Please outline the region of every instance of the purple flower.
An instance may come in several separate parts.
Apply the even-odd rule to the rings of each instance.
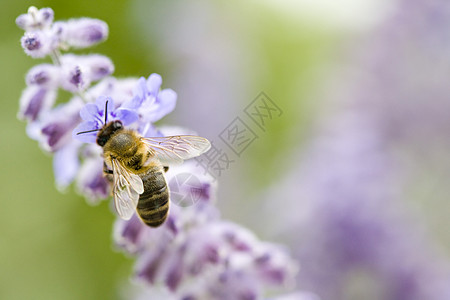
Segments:
[[[37,85],[49,89],[55,90],[59,87],[60,68],[56,66],[49,64],[40,64],[30,69],[26,76],[26,81],[27,85]]]
[[[109,75],[111,75],[114,71],[114,66],[112,62],[108,57],[101,55],[95,54],[90,55],[83,56],[83,64],[86,65],[89,71],[91,80],[93,81],[97,81],[104,78]]]
[[[80,114],[83,121],[74,129],[72,134],[73,138],[84,142],[95,143],[96,141],[97,132],[93,132],[81,134],[77,134],[85,131],[101,129],[106,123],[115,120],[121,120],[124,126],[126,126],[138,120],[138,114],[132,110],[120,107],[116,108],[112,98],[102,96],[97,99],[95,103],[88,103],[81,109]],[[105,116],[105,110],[107,110],[107,116]]]
[[[69,142],[56,151],[55,151],[53,159],[53,165],[55,180],[57,187],[62,190],[66,188],[74,179],[78,171],[80,166],[79,155],[79,142],[74,140]]]
[[[41,114],[47,112],[56,100],[56,94],[54,90],[49,90],[37,85],[33,85],[26,88],[22,93],[20,100],[20,106],[18,114],[18,119],[25,119],[30,121],[34,121],[38,119]]]
[[[88,145],[90,154],[82,153],[85,158],[81,167],[78,172],[76,180],[77,191],[81,194],[84,195],[91,204],[98,204],[100,200],[108,198],[111,192],[111,182],[104,176],[103,169],[103,160],[101,156],[101,149],[95,145]],[[83,152],[87,152],[85,148]]]
[[[40,10],[34,7],[30,7],[28,13],[19,16],[16,20],[16,24],[21,28],[25,30],[25,33],[21,40],[22,46],[27,54],[35,58],[41,58],[51,54],[54,55],[59,55],[56,50],[66,50],[70,47],[81,48],[89,47],[106,39],[108,35],[108,27],[106,23],[100,20],[87,18],[73,19],[66,22],[57,22],[53,23],[53,19],[54,15],[52,10],[48,8],[44,8]]]
[[[159,129],[152,124],[174,110],[177,94],[169,89],[160,90],[162,79],[158,74],[151,74],[148,79],[125,79],[107,78],[114,70],[114,66],[109,58],[99,55],[76,56],[70,53],[61,56],[60,52],[72,47],[87,47],[106,39],[109,29],[104,22],[87,18],[53,23],[53,11],[30,8],[29,14],[17,18],[17,24],[26,31],[21,41],[25,51],[34,57],[43,57],[50,54],[54,64],[43,64],[30,69],[26,79],[28,87],[22,96],[19,116],[30,121],[27,127],[28,136],[37,140],[44,149],[54,154],[53,165],[56,183],[59,188],[65,188],[75,180],[78,191],[94,204],[111,195],[111,176],[104,176],[103,169],[102,149],[95,144],[98,131],[108,122],[119,120],[126,126],[145,136],[160,136],[192,133],[177,127]],[[291,282],[297,268],[285,249],[258,240],[251,231],[234,223],[221,220],[219,210],[214,205],[216,187],[212,177],[191,160],[180,166],[171,166],[166,176],[171,195],[170,213],[165,223],[157,228],[151,228],[143,224],[138,215],[134,214],[129,221],[117,220],[114,227],[114,241],[123,251],[136,257],[135,277],[148,286],[160,285],[166,295],[162,298],[191,299],[258,299],[266,293],[268,287],[280,287]],[[75,95],[69,102],[53,107],[58,87],[70,92]],[[101,80],[97,85],[91,87],[91,82]],[[82,142],[92,143],[85,146]]]
[[[50,8],[43,8],[38,10],[36,7],[32,6],[29,9],[27,14],[22,14],[16,18],[16,24],[25,31],[29,31],[48,28],[52,24],[54,16],[54,11]]]
[[[108,25],[104,22],[100,20],[96,19],[86,18],[82,18],[78,19],[74,19],[67,21],[66,26],[64,32],[63,41],[69,45],[75,48],[84,48],[89,47],[103,41],[107,38],[108,34]]]
[[[279,286],[291,282],[296,271],[296,265],[284,250],[271,244],[260,242],[250,230],[231,222],[222,221],[211,199],[205,199],[189,207],[179,207],[172,201],[169,220],[157,229],[146,227],[135,215],[128,221],[116,220],[114,237],[116,244],[129,253],[137,256],[135,270],[136,278],[150,286],[161,283],[165,285],[172,295],[178,295],[180,299],[196,298],[215,299],[259,299],[267,286]],[[167,177],[173,191],[174,178],[189,171],[197,177],[198,173],[195,164],[189,162],[180,167],[171,167]],[[200,185],[211,185],[213,178],[207,175],[199,177]],[[189,198],[191,191],[185,189],[178,189],[177,193],[185,193]]]
[[[42,117],[40,121],[34,124],[29,124],[33,128],[29,130],[35,133],[31,137],[38,140],[42,148],[50,152],[54,152],[71,142],[71,132],[80,121],[79,112],[82,106],[82,101],[78,98],[73,98],[70,102],[60,105],[49,111]]]
[[[159,90],[162,83],[162,80],[160,75],[154,73],[150,75],[146,81],[144,77],[140,78],[134,91],[134,98],[124,103],[124,107],[137,110],[140,116],[141,122],[145,124],[150,122],[153,123],[159,120],[170,112],[175,108],[177,96],[173,90],[169,89]]]
[[[39,31],[34,31],[32,32],[26,32],[21,39],[21,44],[26,54],[34,58],[42,58],[50,54],[55,48],[53,41],[51,36],[45,32]]]
[[[108,77],[103,79],[94,86],[88,89],[85,94],[88,99],[96,99],[101,96],[115,97],[114,98],[115,105],[120,106],[126,101],[132,98],[133,92],[137,82],[137,79],[133,78],[118,79],[114,77]]]

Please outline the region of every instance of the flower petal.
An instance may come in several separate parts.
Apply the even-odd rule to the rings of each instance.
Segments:
[[[122,108],[118,108],[120,109],[116,110],[116,118],[122,121],[123,125],[127,126],[128,125],[137,121],[139,117],[137,113],[138,112],[136,112],[132,110]]]
[[[72,138],[79,141],[83,142],[92,143],[96,143],[97,135],[97,131],[92,132],[88,133],[78,134],[81,132],[97,129],[99,129],[98,124],[97,122],[87,121],[88,122],[84,122],[80,123],[77,127],[75,127],[72,133]]]
[[[56,184],[59,189],[63,189],[67,187],[74,179],[76,175],[79,168],[80,164],[78,157],[79,142],[74,141],[66,146],[58,150],[54,153],[53,162],[53,167],[55,178]]]
[[[144,77],[140,77],[142,78],[139,78],[138,82],[133,90],[133,95],[134,97],[138,97],[142,101],[146,96],[148,92],[147,89],[146,85],[146,81]]]
[[[98,106],[92,103],[88,103],[80,110],[80,114],[81,118],[85,121],[89,121],[93,122],[98,120],[97,116],[99,113]]]
[[[162,79],[160,75],[158,74],[154,73],[150,75],[146,83],[147,89],[149,94],[154,95],[154,96],[158,95],[159,90],[162,83]]]
[[[158,96],[157,105],[153,111],[148,115],[148,120],[151,122],[155,122],[159,120],[163,117],[171,112],[172,112],[176,105],[177,95],[173,90],[169,89],[164,89],[166,90],[161,91]]]

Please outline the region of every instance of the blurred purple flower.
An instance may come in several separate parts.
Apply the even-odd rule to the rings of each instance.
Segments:
[[[136,277],[148,285],[164,284],[173,295],[177,295],[182,299],[259,299],[269,286],[276,287],[291,282],[296,271],[296,265],[282,249],[271,244],[260,242],[248,229],[231,222],[222,221],[209,196],[193,205],[183,208],[172,204],[168,221],[157,229],[146,227],[135,214],[130,221],[116,220],[114,238],[118,246],[137,257],[136,268]],[[195,176],[199,176],[199,185],[208,185],[213,187],[213,180],[210,176],[201,174],[193,162],[187,162],[181,168],[171,167],[168,177],[171,189],[175,188],[172,178],[189,171]],[[188,190],[176,189],[185,193],[193,192]]]
[[[23,119],[30,121],[34,121],[38,119],[41,114],[48,112],[53,105],[56,99],[56,92],[36,85],[31,85],[25,89],[22,93],[20,100],[20,106],[18,114],[18,118]]]
[[[30,69],[26,76],[26,81],[27,85],[37,85],[47,89],[56,90],[59,84],[59,78],[60,74],[59,72],[60,68],[56,66],[49,64],[40,64]]]
[[[443,147],[442,138],[447,139],[447,135],[450,129],[450,119],[447,114],[450,110],[449,89],[448,81],[450,65],[450,42],[449,38],[450,30],[450,2],[443,0],[401,0],[383,24],[365,40],[355,52],[355,59],[348,64],[355,69],[356,78],[347,78],[349,83],[357,82],[356,86],[344,83],[349,89],[352,98],[358,98],[373,111],[374,115],[383,120],[382,130],[393,144],[406,143],[415,145],[415,149],[421,151],[420,155],[427,155],[432,153],[429,149],[432,143]]]
[[[317,293],[323,299],[378,299],[393,300],[446,299],[450,290],[447,283],[450,278],[449,267],[442,265],[428,238],[424,236],[422,228],[405,215],[405,207],[401,200],[401,172],[398,165],[394,164],[390,151],[380,129],[382,125],[363,108],[347,108],[325,122],[323,129],[304,157],[308,158],[288,176],[284,184],[278,186],[267,197],[273,200],[282,188],[287,194],[283,203],[272,201],[267,208],[268,214],[281,205],[298,208],[287,212],[284,218],[284,227],[278,227],[278,235],[287,236],[295,246],[297,257],[302,263],[298,279],[300,286]]]
[[[102,200],[107,199],[111,192],[111,184],[104,175],[103,170],[103,160],[101,156],[100,148],[95,145],[88,145],[82,152],[84,159],[83,164],[79,170],[76,179],[76,184],[77,190],[80,194],[84,195],[91,204],[98,204]]]
[[[28,124],[28,133],[30,137],[38,141],[43,149],[50,152],[54,152],[65,146],[67,144],[71,142],[71,132],[80,121],[79,112],[83,104],[83,103],[80,99],[75,97],[67,103],[61,104],[51,110],[47,111],[43,117],[36,121]]]
[[[50,8],[45,8],[38,10],[34,7],[30,7],[28,13],[20,15],[16,20],[16,24],[25,31],[24,35],[21,40],[21,43],[25,53],[34,58],[42,58],[48,55],[52,55],[57,60],[58,50],[68,50],[69,47],[80,48],[86,48],[98,43],[106,39],[108,35],[108,27],[106,23],[98,19],[84,18],[61,21],[53,23],[54,13]]]
[[[36,7],[32,6],[29,9],[27,14],[22,14],[16,18],[16,24],[22,29],[26,31],[30,31],[40,29],[44,29],[48,27],[52,24],[54,16],[54,11],[50,8],[43,8],[38,10]]]
[[[108,25],[104,22],[100,20],[96,19],[86,18],[76,19],[68,20],[66,24],[63,37],[63,41],[69,45],[75,48],[84,48],[92,46],[96,44],[105,40],[108,36]]]
[[[111,74],[114,70],[114,66],[110,59],[104,56],[92,54],[91,55],[79,56],[71,54],[65,54],[60,59],[61,64],[60,71],[60,84],[62,88],[73,93],[74,93],[86,90],[90,85],[92,81],[97,81]]]
[[[24,48],[25,53],[34,58],[42,58],[52,53],[52,51],[56,49],[56,45],[53,40],[51,36],[46,32],[36,31],[31,32],[26,32],[21,39],[21,43],[23,50]]]
[[[398,11],[359,48],[353,65],[358,71],[338,84],[339,92],[332,91],[333,98],[326,108],[335,108],[336,115],[322,120],[321,128],[296,170],[289,175],[282,186],[278,185],[268,198],[275,197],[281,188],[286,191],[284,206],[298,208],[286,213],[284,226],[278,226],[278,234],[290,239],[295,246],[298,259],[303,263],[297,280],[301,286],[316,293],[323,299],[382,299],[389,300],[450,299],[450,265],[448,259],[440,255],[440,247],[426,232],[422,217],[412,214],[408,204],[413,196],[410,165],[404,164],[412,153],[417,165],[425,161],[435,147],[448,150],[447,138],[449,129],[448,71],[450,64],[448,30],[450,7],[449,2],[438,0],[399,1]],[[272,201],[268,208],[268,213],[282,204]],[[443,164],[447,159],[433,158]],[[414,170],[422,174],[423,170]]]
[[[65,189],[74,179],[78,172],[80,166],[79,153],[79,142],[74,140],[55,151],[53,159],[53,165],[55,180],[56,184],[59,189]]]

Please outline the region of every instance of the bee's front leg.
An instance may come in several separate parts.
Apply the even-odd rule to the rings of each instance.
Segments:
[[[109,169],[108,168],[105,162],[103,164],[103,171],[105,175],[112,175],[113,173],[113,171]]]
[[[111,183],[113,183],[113,170],[108,169],[108,168],[105,162],[104,161],[103,168],[103,174],[107,181]]]

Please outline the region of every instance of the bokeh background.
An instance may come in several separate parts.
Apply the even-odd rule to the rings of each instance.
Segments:
[[[58,20],[84,16],[102,19],[109,24],[110,35],[107,41],[88,51],[108,55],[115,64],[115,77],[146,76],[155,72],[163,75],[163,87],[173,89],[179,94],[175,112],[160,122],[191,128],[223,148],[235,161],[219,178],[218,204],[224,218],[244,224],[264,239],[286,244],[301,264],[297,288],[315,293],[325,300],[346,299],[450,299],[449,259],[450,255],[450,142],[450,5],[444,1],[309,0],[185,1],[18,1],[2,1],[0,13],[1,36],[0,51],[1,118],[0,227],[0,299],[125,299],[132,262],[114,249],[111,238],[114,217],[107,202],[92,207],[71,188],[62,192],[55,189],[51,159],[25,133],[25,123],[17,121],[18,100],[25,85],[24,76],[30,67],[40,62],[24,55],[19,43],[22,32],[13,21],[30,6],[52,7]],[[244,109],[263,90],[283,111],[282,116],[269,121],[264,131],[249,123],[259,137],[239,158],[220,141],[219,134],[237,117],[245,118]]]

